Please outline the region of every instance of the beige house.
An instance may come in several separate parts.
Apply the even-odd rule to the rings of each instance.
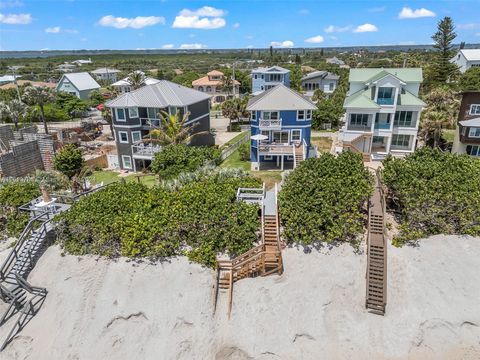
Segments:
[[[207,73],[207,75],[192,82],[192,85],[194,89],[208,94],[212,96],[211,101],[212,105],[217,104],[221,104],[227,99],[234,96],[237,97],[239,96],[239,88],[240,84],[237,80],[233,80],[233,87],[229,90],[224,89],[224,83],[225,77],[224,73],[216,70],[214,70]]]

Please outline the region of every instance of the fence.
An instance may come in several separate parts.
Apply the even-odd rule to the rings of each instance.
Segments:
[[[238,140],[234,143],[232,144],[222,151],[220,157],[222,161],[229,157],[234,152],[244,143],[250,140],[250,133],[245,131],[244,136],[243,136]]]

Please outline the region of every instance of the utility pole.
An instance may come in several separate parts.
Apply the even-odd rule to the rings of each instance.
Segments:
[[[232,80],[233,94],[233,98],[235,98],[235,62],[234,60],[232,67]]]

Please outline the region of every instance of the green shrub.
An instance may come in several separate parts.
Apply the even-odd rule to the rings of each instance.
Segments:
[[[480,235],[480,161],[465,155],[458,155],[441,152],[440,150],[423,147],[404,159],[387,158],[384,162],[384,169],[382,173],[383,181],[389,188],[388,197],[390,207],[399,212],[402,220],[399,236],[395,239],[395,243],[399,245],[435,234],[466,234],[474,236]]]
[[[70,115],[66,111],[55,104],[50,103],[44,106],[45,118],[47,122],[56,122],[67,121],[71,119]],[[32,107],[25,118],[25,122],[37,122],[41,121],[40,113],[37,107]]]
[[[185,254],[193,261],[209,266],[214,266],[217,253],[225,252],[233,257],[250,249],[256,240],[255,231],[259,229],[258,210],[257,206],[235,201],[237,187],[249,187],[260,186],[258,181],[242,173],[221,170],[203,169],[195,174],[184,174],[180,179],[152,188],[136,183],[116,183],[75,203],[69,211],[61,214],[57,217],[58,240],[68,252],[76,254],[96,254],[106,256],[148,257],[157,259],[181,254]]]
[[[167,145],[160,152],[156,153],[150,169],[164,179],[170,179],[176,177],[182,172],[191,172],[196,170],[207,163],[212,161],[217,164],[219,163],[220,150],[215,147],[200,146],[200,147],[181,145]]]
[[[59,171],[64,174],[70,178],[79,173],[84,166],[84,162],[81,150],[77,148],[74,144],[68,144],[60,150],[57,154],[54,159],[54,166],[55,170]]]
[[[366,219],[365,205],[373,191],[373,179],[368,170],[364,168],[361,157],[353,152],[347,151],[336,157],[330,154],[324,154],[319,157],[306,160],[287,177],[279,195],[280,211],[282,222],[284,226],[284,236],[289,243],[297,243],[308,245],[324,241],[329,243],[337,240],[354,242],[363,231]]]
[[[250,142],[245,142],[247,143],[243,143],[239,148],[240,160],[243,161],[250,161]]]

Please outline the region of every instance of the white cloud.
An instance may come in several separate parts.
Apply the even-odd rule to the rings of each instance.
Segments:
[[[0,12],[0,23],[14,25],[24,25],[29,24],[32,22],[32,18],[30,14],[1,14]]]
[[[403,7],[398,16],[399,19],[410,19],[417,18],[430,17],[434,17],[437,15],[432,11],[424,8],[416,9],[414,10],[409,7]]]
[[[8,1],[9,0],[0,2],[0,8],[6,8],[17,7],[21,7],[25,5],[20,1],[18,0],[12,0]]]
[[[306,43],[314,43],[316,44],[324,42],[324,37],[320,35],[316,35],[318,36],[315,36],[308,38],[304,40]]]
[[[59,26],[55,26],[55,27],[46,28],[45,31],[47,33],[58,33],[62,30],[61,29]]]
[[[327,33],[341,32],[345,32],[349,31],[352,27],[350,25],[342,27],[331,25],[328,26],[328,27],[323,30]]]
[[[378,29],[375,25],[368,23],[357,26],[353,31],[355,33],[373,32],[377,32],[378,30]]]
[[[294,43],[293,42],[289,40],[286,40],[281,42],[275,41],[273,41],[269,44],[274,47],[286,48],[290,48],[294,47]]]
[[[131,28],[136,29],[140,29],[148,26],[152,26],[158,24],[165,24],[165,18],[163,17],[152,16],[144,17],[139,16],[134,18],[115,17],[111,15],[107,15],[102,17],[99,21],[99,25],[107,27],[114,27],[118,29]]]
[[[238,22],[234,24],[233,27],[233,28],[238,29],[240,26],[240,22],[239,24]]]
[[[172,25],[173,28],[183,28],[206,29],[217,29],[225,26],[226,22],[223,16],[225,16],[227,12],[221,9],[217,9],[209,6],[205,6],[201,8],[196,10],[183,9],[176,17]]]
[[[174,48],[174,44],[165,44],[160,48],[165,49],[172,49]]]
[[[460,29],[469,30],[479,29],[480,27],[480,23],[468,23],[466,24],[458,24],[458,26],[456,26]]]
[[[207,46],[203,44],[197,43],[193,43],[191,44],[182,44],[180,45],[180,49],[203,49],[207,48]]]

